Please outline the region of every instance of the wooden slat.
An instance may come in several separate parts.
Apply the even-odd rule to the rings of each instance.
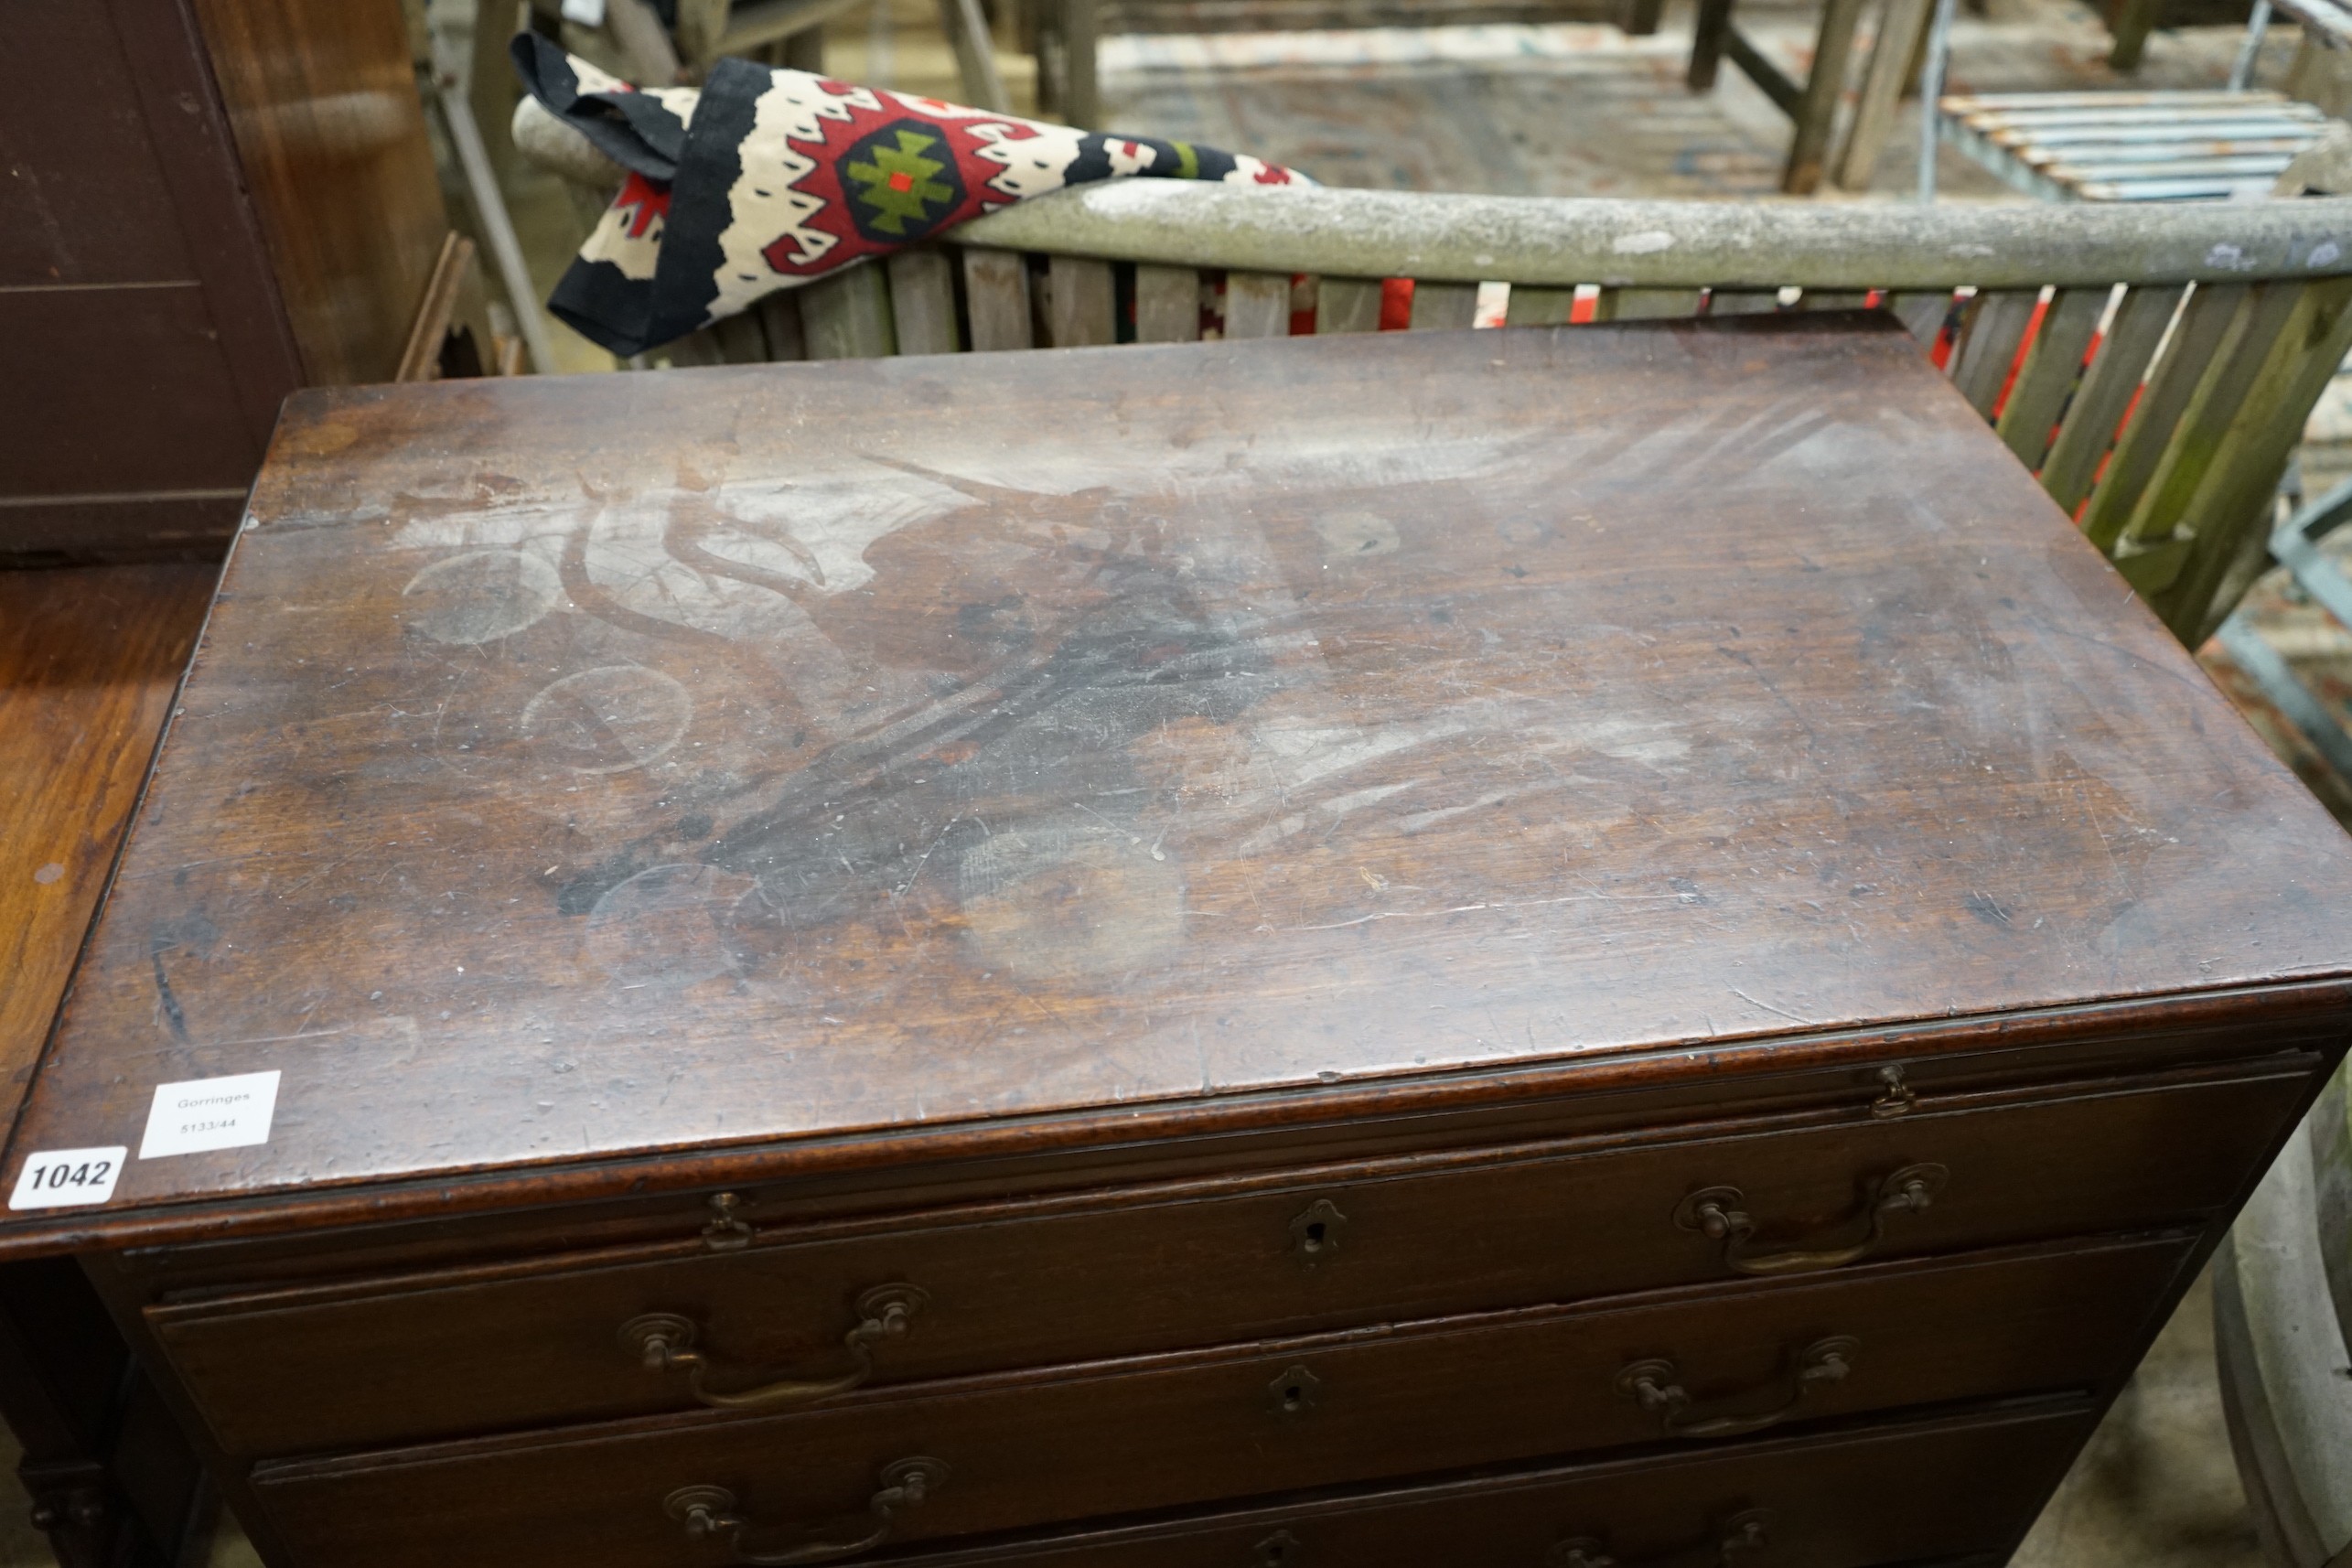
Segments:
[[[2002,439],[2029,469],[2038,469],[2052,440],[2054,428],[2082,369],[2084,356],[2110,300],[2111,289],[2085,288],[2057,291],[1995,427]]]
[[[714,323],[710,330],[724,362],[730,364],[765,363],[768,359],[768,349],[761,319],[756,311],[746,311]]]
[[[1951,290],[1906,292],[1889,295],[1884,306],[1896,317],[1923,348],[1931,349],[1950,313],[1953,297]]]
[[[1616,321],[1687,317],[1697,315],[1703,295],[1700,290],[1610,288],[1602,290],[1595,306],[1595,320]]]
[[[2178,285],[2129,288],[2092,360],[2041,468],[2040,479],[2056,502],[2071,516],[2089,492],[2100,462],[2114,440],[2124,413],[2179,306],[2185,289]]]
[[[1230,339],[1283,337],[1289,334],[1291,282],[1287,274],[1236,272],[1228,274],[1225,302],[1225,337]]]
[[[2239,406],[2207,473],[2186,509],[2196,526],[2196,541],[2177,581],[2153,605],[2183,641],[2194,649],[2212,634],[2270,562],[2269,539],[2278,482],[2312,408],[2352,348],[2352,280],[2328,279],[2298,285],[2296,309]]]
[[[1508,296],[1506,309],[1506,324],[1509,326],[1548,326],[1565,325],[1571,320],[1576,295],[1576,290],[1513,285]]]
[[[1115,287],[1111,263],[1058,254],[1049,257],[1047,283],[1047,319],[1050,346],[1059,348],[1110,345],[1116,342]]]
[[[1194,269],[1144,264],[1135,268],[1135,318],[1137,341],[1150,343],[1197,341],[1200,335],[1200,301],[1198,274]]]
[[[1415,285],[1409,327],[1413,330],[1469,328],[1476,314],[1477,285],[1420,281]]]
[[[1867,306],[1870,290],[1840,290],[1806,288],[1800,294],[1796,306],[1799,310],[1817,312],[1863,309]]]
[[[452,230],[445,238],[392,380],[400,382],[435,380],[439,371],[442,349],[449,330],[467,271],[473,263],[475,246],[467,237]]]
[[[725,357],[714,328],[703,328],[672,340],[650,352],[667,359],[671,368],[682,369],[725,364]]]
[[[887,276],[881,267],[861,263],[803,286],[800,295],[808,358],[813,360],[886,358],[897,350]]]
[[[949,258],[935,249],[917,249],[894,253],[886,262],[899,354],[954,353],[962,348],[957,317],[953,277]]]
[[[2196,533],[2209,522],[2190,509],[2228,436],[2254,394],[2266,367],[2279,351],[2304,295],[2303,285],[2282,281],[2255,285],[2234,317],[2175,425],[2158,465],[2118,536],[2112,553],[2120,570],[2144,594],[2153,595],[2172,585],[2194,547]]]
[[[2193,291],[2164,343],[2104,471],[2099,476],[2080,523],[2086,535],[2103,550],[2111,550],[2164,456],[2175,430],[2251,291],[2248,285],[2200,285]]]
[[[1710,291],[1708,311],[1710,317],[1773,313],[1779,309],[1779,291],[1776,289],[1714,289]]]
[[[1836,157],[1832,179],[1840,188],[1856,192],[1866,189],[1894,125],[1919,40],[1929,17],[1931,0],[1886,0],[1871,51],[1862,91],[1844,144]]]
[[[1982,291],[1971,300],[1951,358],[1953,382],[1977,411],[1990,416],[2040,297],[2037,289]]]
[[[1382,280],[1326,276],[1318,280],[1316,327],[1317,334],[1375,332],[1379,329],[1383,289]]]
[[[767,340],[769,359],[774,363],[806,360],[808,356],[797,290],[784,290],[767,295],[754,308],[759,315]]]
[[[1034,327],[1026,258],[1017,252],[975,247],[962,250],[971,347],[975,350],[1025,349],[1034,346]]]

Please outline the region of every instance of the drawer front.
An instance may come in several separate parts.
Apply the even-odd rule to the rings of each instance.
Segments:
[[[908,1561],[928,1568],[1573,1568],[1577,1551],[1588,1564],[1694,1568],[1868,1568],[1960,1559],[1998,1563],[2021,1536],[2094,1424],[2087,1411],[2042,1407],[1817,1439],[1748,1444],[1734,1452],[1563,1467],[1490,1480],[1344,1496],[1307,1505],[1219,1513],[1173,1525],[1083,1532],[1020,1545],[920,1554]],[[722,1552],[692,1558],[693,1568],[725,1562]]]
[[[593,1265],[453,1275],[148,1309],[159,1342],[230,1455],[267,1458],[673,1411],[767,1391],[769,1409],[822,1400],[851,1381],[883,1385],[1618,1294],[1791,1266],[1800,1270],[2190,1221],[2234,1199],[2261,1152],[2303,1100],[2308,1080],[2286,1074],[2153,1087],[1757,1133],[1579,1150],[1446,1168],[1441,1160],[1329,1169],[1293,1184],[1155,1189],[1077,1205],[1004,1209],[718,1253],[693,1244]],[[1903,1184],[1924,1167],[1932,1191],[1928,1208],[1906,1207]]]
[[[264,1467],[253,1478],[275,1530],[302,1563],[362,1568],[436,1562],[691,1564],[703,1560],[687,1530],[723,1534],[728,1518],[756,1535],[883,1530],[880,1544],[901,1544],[1561,1455],[1654,1444],[1702,1447],[1823,1419],[2000,1395],[2098,1387],[2124,1372],[2119,1360],[2190,1252],[2187,1240],[2168,1238],[1940,1263],[1881,1265],[1838,1280],[1694,1294],[1641,1305],[1541,1311],[1093,1368],[1057,1377],[1005,1376],[929,1390],[863,1391],[832,1408],[772,1418],[675,1418],[587,1434],[471,1443],[379,1457]]]

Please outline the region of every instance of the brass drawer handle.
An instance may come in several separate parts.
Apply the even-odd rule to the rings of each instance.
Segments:
[[[689,1391],[704,1406],[727,1410],[763,1409],[811,1402],[855,1389],[874,1374],[871,1346],[877,1340],[905,1334],[911,1318],[929,1300],[924,1291],[908,1284],[888,1284],[867,1290],[856,1301],[860,1320],[844,1337],[844,1345],[854,1365],[849,1371],[829,1380],[779,1380],[736,1391],[721,1391],[707,1385],[714,1369],[707,1355],[693,1348],[697,1329],[691,1320],[672,1313],[649,1313],[623,1324],[618,1336],[624,1348],[650,1372],[686,1371]]]
[[[1617,1390],[1659,1418],[1662,1430],[1670,1436],[1698,1439],[1724,1438],[1745,1434],[1777,1424],[1794,1414],[1816,1388],[1842,1381],[1850,1375],[1860,1341],[1850,1336],[1835,1336],[1810,1344],[1796,1359],[1786,1397],[1774,1408],[1758,1413],[1708,1416],[1693,1412],[1692,1397],[1678,1380],[1678,1367],[1670,1360],[1652,1358],[1624,1367],[1616,1380]]]
[[[1698,1231],[1722,1243],[1724,1263],[1742,1274],[1765,1276],[1829,1270],[1849,1265],[1871,1254],[1883,1241],[1888,1221],[1896,1215],[1926,1211],[1949,1180],[1949,1171],[1941,1165],[1925,1163],[1904,1166],[1868,1187],[1866,1197],[1869,1229],[1863,1240],[1843,1248],[1755,1253],[1749,1251],[1758,1226],[1740,1206],[1745,1198],[1740,1188],[1725,1186],[1708,1187],[1689,1194],[1677,1207],[1673,1221],[1682,1229]]]
[[[881,1473],[882,1486],[869,1499],[868,1509],[876,1521],[865,1535],[851,1541],[810,1541],[800,1545],[762,1552],[746,1548],[743,1538],[755,1528],[733,1511],[736,1502],[731,1491],[714,1486],[689,1486],[671,1492],[662,1505],[670,1517],[682,1522],[690,1541],[724,1540],[730,1543],[732,1562],[759,1568],[778,1568],[840,1561],[875,1549],[889,1539],[901,1513],[919,1507],[947,1479],[947,1466],[934,1458],[912,1457],[890,1463]]]
[[[1547,1568],[1668,1568],[1671,1565],[1705,1563],[1711,1568],[1732,1568],[1741,1561],[1768,1548],[1769,1510],[1756,1509],[1742,1512],[1724,1521],[1719,1538],[1709,1546],[1689,1552],[1679,1552],[1661,1557],[1621,1559],[1608,1553],[1600,1539],[1581,1536],[1558,1542],[1547,1556]]]

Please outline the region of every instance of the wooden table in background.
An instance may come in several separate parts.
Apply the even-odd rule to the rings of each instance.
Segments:
[[[1821,1568],[2003,1558],[2344,1047],[2352,1011],[2352,859],[2338,831],[1892,322],[1831,314],[725,370],[303,394],[282,427],[118,876],[0,1168],[9,1186],[54,1150],[142,1149],[160,1086],[274,1072],[274,1112],[227,1147],[128,1159],[105,1202],[10,1213],[0,1258],[75,1258],[275,1568],[704,1568],[755,1559],[1118,1567],[1780,1560]]]

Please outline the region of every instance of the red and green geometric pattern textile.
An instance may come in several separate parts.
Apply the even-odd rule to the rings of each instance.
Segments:
[[[624,186],[549,300],[550,309],[592,339],[620,355],[636,354],[746,308],[761,297],[922,241],[989,210],[1079,182],[1139,176],[1269,185],[1310,185],[1303,176],[1253,158],[1180,143],[1106,135],[730,59],[719,61],[702,88],[636,90],[532,33],[515,38],[511,56],[528,91],[628,171]]]

